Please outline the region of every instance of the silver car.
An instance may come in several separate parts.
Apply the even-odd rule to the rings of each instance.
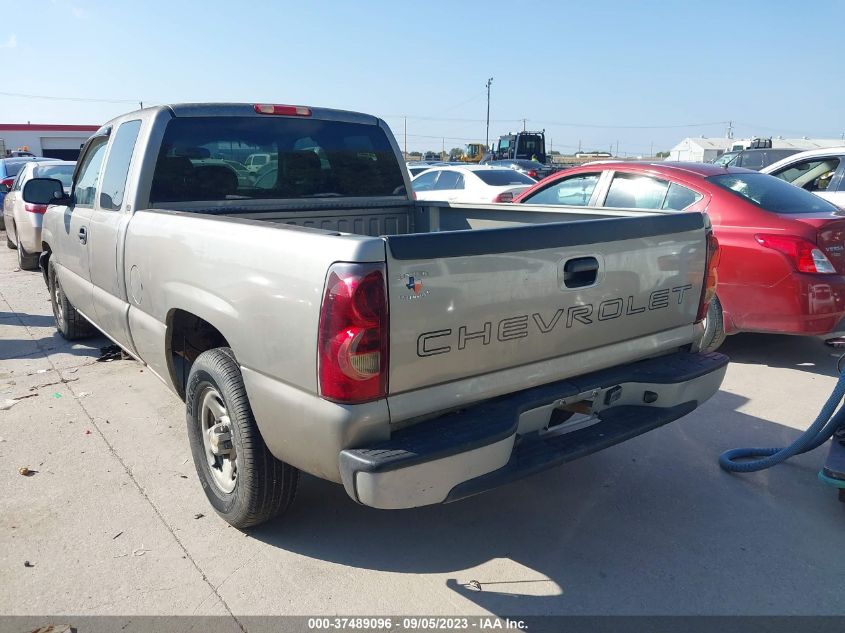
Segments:
[[[76,163],[72,161],[57,161],[30,162],[21,169],[3,202],[3,213],[6,230],[8,248],[17,250],[19,267],[23,270],[37,270],[39,256],[42,249],[41,235],[43,216],[46,210],[46,205],[37,205],[25,203],[21,194],[24,184],[33,178],[54,178],[61,181],[65,189],[69,192]]]

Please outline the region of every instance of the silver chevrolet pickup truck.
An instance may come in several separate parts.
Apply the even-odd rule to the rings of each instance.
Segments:
[[[397,144],[384,121],[364,114],[299,106],[256,104],[183,104],[143,109],[112,120],[93,135],[82,150],[69,196],[55,179],[31,179],[22,193],[27,202],[51,205],[45,215],[40,264],[50,290],[56,326],[64,337],[75,340],[99,330],[153,371],[186,405],[188,435],[197,473],[211,504],[227,522],[244,529],[282,513],[293,500],[300,470],[342,484],[354,501],[378,508],[408,508],[457,500],[614,445],[686,415],[718,391],[728,358],[699,352],[703,318],[714,289],[718,248],[704,214],[549,206],[424,204],[414,199]]]

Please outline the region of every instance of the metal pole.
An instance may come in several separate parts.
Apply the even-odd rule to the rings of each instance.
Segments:
[[[404,117],[404,149],[405,157],[406,161],[408,159],[407,146],[407,119],[408,118]]]
[[[523,132],[527,131],[526,130],[526,120],[527,119],[523,118]]]
[[[487,93],[487,107],[486,130],[486,145],[489,149],[489,133],[490,111],[490,90],[493,79],[491,76],[486,83]]]

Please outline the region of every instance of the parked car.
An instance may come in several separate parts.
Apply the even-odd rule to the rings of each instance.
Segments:
[[[5,158],[0,159],[0,207],[6,195],[10,191],[16,177],[25,164],[30,162],[40,160],[47,160],[29,156],[25,157]]]
[[[583,166],[555,174],[519,195],[513,202],[535,204],[561,204],[600,207],[629,208],[657,211],[706,211],[721,246],[717,298],[710,304],[704,348],[716,349],[728,334],[745,331],[811,335],[833,338],[845,330],[845,214],[834,205],[772,176],[738,168],[702,163],[616,163]]]
[[[713,161],[714,164],[724,167],[728,166],[741,167],[758,171],[769,165],[801,151],[797,149],[779,148],[766,148],[764,149],[748,149],[725,153]]]
[[[819,196],[835,204],[840,207],[845,208],[845,146],[825,149],[816,149],[794,154],[765,168],[761,171],[791,183]]]
[[[256,153],[254,154],[250,154],[244,164],[245,169],[251,173],[255,173],[259,172],[270,164],[272,160],[270,153]]]
[[[33,178],[51,178],[59,180],[66,191],[70,190],[75,161],[42,160],[44,161],[31,161],[23,165],[3,203],[3,216],[6,228],[7,248],[16,249],[19,267],[23,270],[34,270],[38,268],[38,261],[41,250],[41,236],[43,215],[46,211],[46,205],[29,204],[24,202],[21,192],[26,183]]]
[[[704,213],[671,214],[657,217],[577,210],[564,219],[556,208],[530,215],[510,204],[478,206],[414,201],[397,144],[385,122],[369,115],[300,106],[236,104],[179,104],[139,110],[106,123],[84,146],[69,196],[57,179],[28,180],[22,194],[28,204],[51,204],[44,217],[42,263],[59,333],[70,340],[91,334],[93,325],[146,365],[186,403],[188,435],[197,473],[211,505],[230,524],[247,528],[281,513],[292,503],[300,470],[339,483],[356,502],[379,508],[408,508],[457,500],[622,442],[688,414],[718,391],[728,362],[724,355],[697,353],[707,302],[714,291],[716,246]],[[248,143],[276,147],[277,178],[265,188],[239,184],[235,176],[221,180],[219,166],[193,164],[173,148],[200,145],[220,151]],[[525,177],[510,170],[483,168],[475,173]],[[300,149],[305,142],[318,146],[325,165],[316,151]]]
[[[495,167],[513,169],[522,173],[536,181],[538,181],[556,172],[556,169],[550,165],[540,163],[536,161],[520,159],[507,159],[505,160],[495,160],[484,162],[483,164]]]
[[[478,165],[436,167],[426,170],[412,180],[411,184],[418,200],[443,200],[453,202],[487,203],[496,202],[510,202],[515,195],[535,184],[535,180],[515,170]]]

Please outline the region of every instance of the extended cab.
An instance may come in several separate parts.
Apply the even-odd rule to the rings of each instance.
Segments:
[[[718,391],[728,358],[698,352],[703,317],[714,288],[717,248],[705,214],[533,206],[422,203],[414,200],[396,142],[384,121],[363,114],[298,106],[226,104],[184,104],[143,109],[115,119],[96,132],[83,149],[68,196],[54,179],[29,180],[22,196],[32,204],[51,204],[44,217],[42,266],[49,288],[58,330],[69,340],[90,334],[96,327],[151,370],[186,403],[190,444],[199,478],[217,513],[236,527],[255,525],[282,512],[293,500],[299,470],[342,484],[355,501],[378,508],[405,508],[456,500],[607,447],[686,415]],[[270,154],[266,170],[250,172],[244,161]]]

